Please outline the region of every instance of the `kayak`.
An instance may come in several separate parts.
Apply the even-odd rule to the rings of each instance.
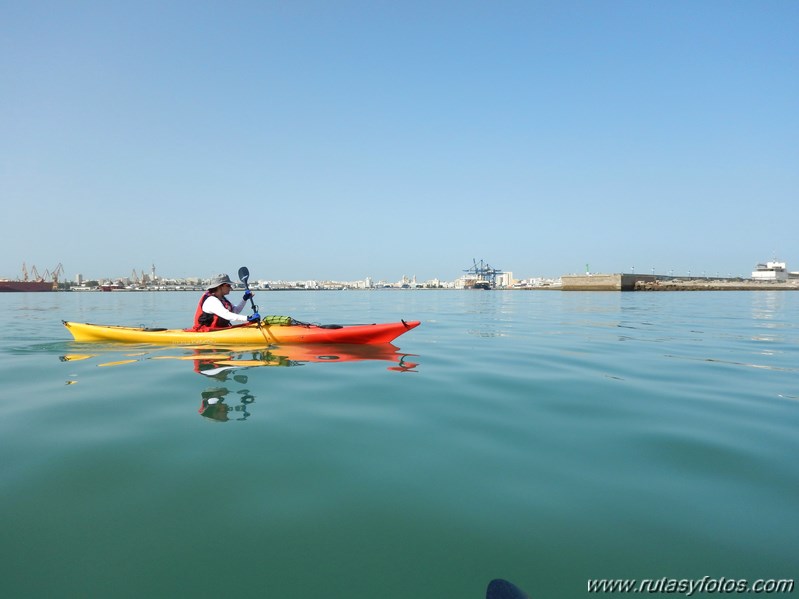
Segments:
[[[216,345],[257,344],[326,343],[359,344],[389,343],[402,334],[418,326],[420,321],[402,321],[395,323],[356,325],[276,324],[255,323],[207,331],[195,331],[191,329],[171,329],[102,325],[62,321],[77,342],[108,342],[147,343],[163,345]]]
[[[292,322],[292,324],[270,324],[260,322],[208,331],[195,331],[191,329],[173,329],[117,326],[62,321],[77,342],[107,342],[146,343],[162,345],[208,345],[225,346],[242,344],[246,345],[327,343],[342,344],[364,344],[389,343],[404,333],[418,326],[420,321],[402,321],[395,323],[352,325],[321,325]]]

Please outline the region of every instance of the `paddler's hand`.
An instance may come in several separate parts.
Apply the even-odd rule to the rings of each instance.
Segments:
[[[260,316],[257,312],[247,317],[247,322],[251,323],[260,321]]]
[[[246,301],[250,300],[252,298],[254,294],[248,289],[249,290],[246,290],[243,296],[243,300]]]

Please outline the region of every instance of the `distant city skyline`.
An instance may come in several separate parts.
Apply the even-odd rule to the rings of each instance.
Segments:
[[[584,264],[584,269],[560,273],[556,275],[532,274],[525,275],[512,270],[499,270],[503,273],[509,273],[515,280],[546,279],[555,279],[565,275],[590,273],[597,274],[654,274],[681,277],[748,277],[757,265],[766,259],[752,264],[750,268],[724,272],[720,269],[687,270],[682,273],[674,269],[660,270],[654,268],[636,268],[634,264],[628,270],[600,271],[592,269],[589,264]],[[238,266],[216,272],[202,274],[174,275],[151,266],[148,270],[132,268],[128,273],[96,275],[89,269],[82,269],[71,275],[65,268],[58,278],[59,281],[76,282],[79,276],[85,281],[102,281],[135,280],[134,271],[140,279],[144,274],[151,278],[154,271],[158,278],[170,280],[200,281],[209,279],[219,272],[228,273],[235,281]],[[382,282],[398,282],[404,278],[415,279],[419,282],[435,281],[452,282],[463,276],[469,271],[465,268],[445,275],[423,278],[407,272],[391,277],[376,277],[369,275],[351,278],[333,277],[280,277],[256,276],[256,271],[251,268],[252,280],[293,282],[314,281],[337,282],[354,282],[369,279]],[[29,272],[29,280],[35,280],[34,271],[49,281],[52,277],[50,269],[42,269],[35,265],[25,265]],[[18,273],[0,277],[0,279],[18,280],[22,278],[22,266]],[[796,271],[788,261],[779,260],[786,263],[788,270]]]
[[[522,276],[511,270],[502,272],[501,279],[509,278],[517,281],[539,279],[556,279],[562,276],[578,274],[634,274],[682,277],[734,277],[749,278],[758,264],[753,264],[751,269],[734,272],[724,272],[719,269],[679,272],[673,270],[659,271],[653,268],[637,270],[633,267],[626,271],[600,272],[591,270],[587,263],[584,270],[561,274],[556,276],[534,275]],[[314,282],[337,283],[351,283],[369,281],[376,283],[398,283],[405,280],[423,283],[438,281],[444,283],[450,283],[469,275],[467,268],[450,277],[441,276],[424,279],[414,275],[402,274],[395,277],[384,277],[378,278],[370,276],[356,277],[351,279],[314,277],[308,278],[291,277],[281,278],[259,277],[251,270],[250,281],[292,283]],[[204,275],[175,276],[155,270],[151,267],[150,271],[136,270],[136,274],[141,281],[144,274],[150,280],[154,273],[158,280],[197,282],[210,280],[216,273]],[[75,283],[79,276],[82,281],[134,281],[133,271],[127,275],[111,276],[89,276],[80,271],[72,277],[60,277],[62,281],[66,280]],[[225,272],[235,280],[238,267]],[[787,264],[788,271],[796,271]]]
[[[522,278],[592,272],[749,273],[757,262],[776,259],[799,265],[799,240],[790,224],[799,221],[799,111],[795,110],[799,89],[799,3],[788,0],[666,2],[508,2],[284,3],[244,1],[235,4],[49,3],[14,3],[5,5],[0,26],[0,124],[0,188],[4,227],[0,242],[0,277],[17,278],[23,261],[43,271],[62,263],[67,276],[115,277],[152,265],[174,277],[209,276],[247,264],[260,279],[323,280],[455,278],[477,258]]]

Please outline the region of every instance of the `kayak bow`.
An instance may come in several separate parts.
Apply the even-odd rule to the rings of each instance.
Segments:
[[[171,329],[102,325],[62,321],[65,326],[77,342],[105,342],[146,343],[162,345],[215,345],[317,343],[364,344],[388,343],[404,333],[418,326],[420,321],[403,321],[395,323],[356,325],[332,325],[298,324],[282,325],[259,323],[231,327],[210,331],[195,331],[191,329]]]

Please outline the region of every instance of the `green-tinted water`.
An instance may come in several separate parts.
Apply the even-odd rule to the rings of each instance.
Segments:
[[[4,294],[0,404],[0,550],[3,596],[481,598],[492,577],[512,579],[533,597],[584,597],[588,578],[795,578],[799,526],[799,368],[799,295],[788,292],[646,294],[529,292],[378,291],[259,293],[261,311],[321,322],[366,322],[420,319],[422,326],[397,340],[398,351],[374,355],[304,354],[287,348],[229,353],[234,360],[260,360],[264,365],[208,372],[191,349],[77,345],[59,320],[186,327],[198,299],[190,293]]]

